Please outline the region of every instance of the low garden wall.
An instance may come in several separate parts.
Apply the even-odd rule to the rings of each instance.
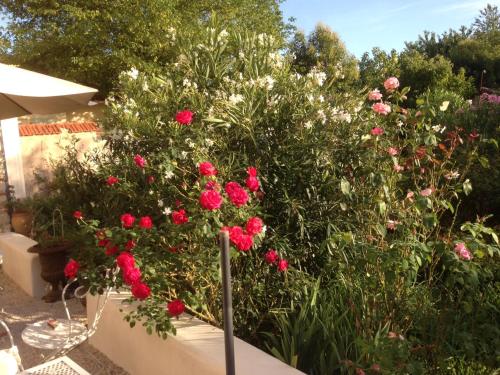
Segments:
[[[200,374],[209,375],[225,375],[224,335],[223,331],[188,315],[184,314],[174,324],[177,330],[177,336],[170,336],[165,340],[159,338],[156,334],[148,335],[145,329],[139,325],[132,329],[124,319],[120,308],[126,309],[132,307],[125,307],[120,303],[130,295],[122,293],[113,293],[104,308],[95,334],[90,339],[90,344],[103,353],[115,363],[134,375],[158,374],[173,375],[196,375]],[[285,364],[273,357],[251,345],[235,337],[236,375],[268,375],[299,375],[303,373]],[[98,298],[90,295],[87,299],[87,316],[91,323],[95,315]]]

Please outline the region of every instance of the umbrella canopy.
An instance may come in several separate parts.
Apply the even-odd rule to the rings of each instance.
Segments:
[[[87,106],[89,101],[98,90],[92,88],[64,80],[19,68],[0,63],[0,120],[32,114],[49,114],[73,111]]]

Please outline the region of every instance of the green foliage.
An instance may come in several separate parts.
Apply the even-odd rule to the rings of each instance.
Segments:
[[[477,87],[481,85],[486,87],[499,88],[499,78],[498,73],[500,65],[500,17],[497,6],[488,4],[481,12],[470,27],[462,26],[458,31],[450,30],[440,35],[426,31],[416,42],[406,43],[406,49],[403,54],[417,51],[430,59],[440,55],[451,61],[455,73],[459,73],[462,68],[468,77],[473,77]]]
[[[450,358],[472,360],[489,367],[497,366],[496,333],[491,323],[498,321],[498,246],[494,232],[481,221],[460,223],[461,200],[473,194],[475,186],[470,174],[471,167],[485,158],[480,145],[495,143],[491,132],[469,137],[459,120],[443,122],[457,110],[470,111],[459,98],[447,98],[447,91],[429,91],[415,101],[415,109],[406,108],[410,87],[382,90],[383,102],[391,110],[384,114],[376,113],[365,93],[336,88],[338,78],[329,76],[317,66],[304,75],[295,73],[290,57],[279,54],[281,42],[270,35],[230,32],[214,23],[194,39],[191,32],[178,32],[172,47],[174,59],[157,74],[133,71],[120,75],[120,87],[107,101],[108,108],[104,124],[105,149],[87,162],[73,159],[61,183],[85,194],[93,205],[78,197],[67,200],[67,206],[83,211],[87,244],[73,255],[82,263],[82,275],[96,292],[111,283],[123,286],[120,274],[114,281],[104,277],[115,264],[114,255],[106,256],[95,236],[101,231],[121,249],[130,238],[138,239],[134,257],[153,293],[126,319],[162,336],[172,328],[163,304],[179,296],[187,302],[189,311],[219,326],[222,318],[216,236],[222,225],[241,225],[250,215],[259,214],[266,224],[266,234],[255,239],[255,245],[249,252],[231,252],[236,334],[269,350],[287,362],[312,373],[353,373],[356,368],[368,370],[376,363],[386,373],[432,373]],[[231,206],[225,193],[221,210],[206,212],[199,207],[199,196],[207,181],[195,168],[202,161],[211,161],[219,171],[215,179],[222,185],[230,179],[244,181],[247,166],[257,166],[261,188],[241,210]],[[123,229],[119,221],[124,212],[153,218],[154,229]],[[179,199],[191,217],[187,226],[175,226],[163,210],[176,208]],[[269,264],[263,255],[272,247],[290,265],[287,271],[279,272],[275,263]],[[191,109],[195,118],[189,126],[175,122],[177,111]],[[138,168],[132,160],[137,153],[146,159],[145,168]],[[387,76],[374,77],[376,86],[381,87]],[[108,187],[107,177],[116,176],[120,181]],[[386,55],[399,68],[399,61]],[[171,246],[181,251],[168,252]]]
[[[297,32],[289,45],[289,52],[292,56],[292,68],[297,72],[301,74],[307,74],[314,68],[320,69],[326,73],[329,78],[342,78],[336,83],[339,85],[353,85],[355,81],[359,78],[359,72],[357,66],[357,61],[354,56],[349,53],[337,34],[327,26],[321,23],[316,26],[314,31],[308,36],[307,41],[303,32]]]
[[[464,70],[460,70],[456,73],[453,72],[453,64],[446,58],[440,55],[430,58],[415,50],[411,50],[403,52],[398,55],[394,50],[389,54],[374,47],[371,58],[366,52],[363,56],[360,64],[361,76],[363,83],[371,88],[376,88],[380,81],[380,76],[399,76],[403,85],[411,87],[410,96],[410,105],[414,106],[416,98],[426,92],[427,90],[436,91],[444,90],[449,91],[463,98],[468,98],[474,93],[473,78],[467,77]]]
[[[2,61],[85,84],[98,88],[104,97],[116,85],[119,73],[135,66],[141,69],[154,70],[168,63],[172,55],[172,43],[175,39],[175,27],[196,32],[204,27],[211,14],[217,13],[222,23],[229,29],[237,25],[246,26],[257,32],[266,32],[275,36],[279,39],[284,37],[286,31],[277,0],[199,1],[180,1],[150,0],[134,2],[123,0],[99,1],[95,0],[51,1],[40,0],[20,1],[0,1],[0,12],[6,14],[9,22],[3,37],[10,41],[9,49],[0,49]]]

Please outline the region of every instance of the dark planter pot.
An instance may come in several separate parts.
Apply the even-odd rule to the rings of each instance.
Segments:
[[[41,277],[51,285],[51,289],[42,299],[46,302],[54,302],[60,300],[62,291],[61,287],[65,281],[64,269],[67,262],[68,253],[73,245],[68,241],[61,241],[61,242],[46,246],[36,245],[27,250],[29,252],[34,253],[38,253],[41,266]]]

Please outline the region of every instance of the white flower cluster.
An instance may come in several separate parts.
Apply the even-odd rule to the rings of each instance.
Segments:
[[[247,81],[246,85],[252,87],[256,86],[257,87],[266,89],[268,91],[272,90],[274,86],[275,80],[269,75],[265,75],[267,76],[256,78],[258,79],[251,79]]]
[[[322,86],[327,77],[325,72],[321,71],[316,68],[313,68],[307,75],[307,77],[311,79],[311,81],[318,85],[318,86]]]
[[[240,94],[234,94],[234,93],[230,95],[228,100],[232,105],[236,105],[244,100],[244,97]]]
[[[183,82],[183,86],[187,88],[193,88],[195,91],[198,87],[196,83],[189,80],[188,78],[184,78]]]

